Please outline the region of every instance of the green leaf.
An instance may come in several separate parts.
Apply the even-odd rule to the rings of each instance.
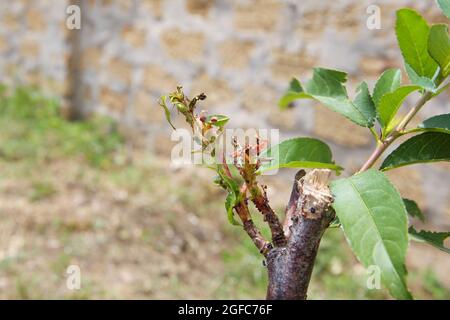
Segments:
[[[406,63],[405,64],[405,68],[407,72],[409,78],[412,84],[420,86],[422,89],[435,93],[436,91],[436,86],[433,80],[426,77],[420,76]]]
[[[374,88],[373,97],[373,101],[377,109],[379,104],[382,97],[386,94],[392,92],[397,89],[400,85],[401,81],[401,71],[398,69],[389,69],[383,72],[383,73],[377,81]]]
[[[291,78],[293,79],[291,80],[288,88],[284,94],[280,99],[278,103],[281,109],[285,109],[294,101],[298,99],[304,98],[308,98],[308,95],[304,96],[304,91],[299,80],[295,78]]]
[[[411,236],[411,238],[417,241],[421,242],[425,242],[432,245],[441,250],[447,253],[450,253],[450,249],[444,246],[444,242],[449,236],[450,238],[450,232],[434,232],[422,230],[418,232],[411,226],[408,231]]]
[[[164,110],[166,119],[171,126],[174,130],[176,129],[174,125],[172,124],[171,119],[171,114],[169,108],[167,107],[166,100],[166,96],[161,96],[159,103],[159,104]]]
[[[390,125],[396,114],[403,102],[409,94],[421,88],[418,86],[404,86],[398,88],[394,91],[386,94],[382,97],[378,106],[377,110],[380,122],[383,128],[383,132],[389,133]]]
[[[393,296],[399,299],[408,299],[412,298],[407,288],[406,281],[406,269],[404,263],[408,244],[407,225],[407,214],[401,197],[396,189],[382,173],[374,169],[367,171],[348,178],[332,181],[331,189],[335,197],[333,205],[350,246],[360,261],[366,268],[372,265],[379,266],[381,273],[381,280]]]
[[[421,163],[443,161],[450,161],[450,134],[439,132],[427,132],[414,136],[403,143],[396,149],[392,153],[388,155],[382,164],[380,170],[387,170],[412,164]]]
[[[428,52],[428,45],[429,27],[425,19],[420,14],[413,10],[405,8],[397,11],[396,32],[398,43],[404,59],[407,64],[420,76],[423,76],[432,79],[438,67],[437,63],[433,59]]]
[[[437,2],[439,6],[445,15],[450,19],[450,0],[437,0]]]
[[[344,84],[346,81],[346,73],[339,71],[320,68],[315,68],[312,79],[307,82],[304,89],[298,80],[294,79],[291,83],[289,88],[279,101],[279,105],[282,109],[288,107],[294,100],[301,99],[313,99],[318,101],[332,110],[346,117],[358,125],[368,127],[373,122],[368,114],[366,109],[361,109],[361,105],[354,104],[349,98]]]
[[[289,88],[290,91],[297,92],[302,92],[303,90],[303,89],[299,80],[295,78],[293,78],[290,83]]]
[[[407,213],[412,217],[420,219],[422,221],[426,220],[421,210],[418,205],[415,201],[409,199],[403,198],[403,200]]]
[[[214,126],[219,127],[223,127],[229,120],[230,119],[226,116],[222,115],[211,115],[207,117],[206,118],[205,122]],[[214,118],[215,118],[215,122],[210,120]]]
[[[262,158],[268,158],[272,160],[264,164],[260,167],[260,172],[263,172],[280,168],[325,168],[333,170],[338,173],[343,169],[332,161],[332,154],[330,149],[327,144],[319,140],[311,138],[294,138],[292,139],[286,140],[275,146],[264,151],[261,155]]]
[[[436,24],[431,27],[428,40],[428,51],[430,55],[440,66],[442,75],[445,77],[450,73],[450,39],[448,35],[448,29],[447,25],[443,24]]]
[[[368,86],[366,82],[362,82],[357,89],[357,95],[353,103],[364,115],[368,122],[368,126],[371,127],[373,126],[376,116],[376,112],[374,103],[369,91]]]
[[[233,165],[229,165],[229,169],[231,173],[232,177],[230,177],[226,174],[222,165],[218,165],[215,169],[227,190],[228,194],[225,201],[225,207],[227,212],[227,216],[230,223],[234,225],[240,225],[234,218],[234,214],[233,210],[236,205],[241,200],[240,189],[240,183],[236,177],[235,173],[233,172],[235,168]]]
[[[419,127],[413,130],[414,131],[436,131],[450,134],[450,113],[448,114],[444,114],[435,116],[430,118],[426,120],[418,126]]]
[[[234,207],[237,203],[237,198],[235,193],[234,192],[230,192],[227,196],[225,202],[225,206],[227,213],[228,221],[233,225],[240,225],[234,218],[234,214],[233,209]]]

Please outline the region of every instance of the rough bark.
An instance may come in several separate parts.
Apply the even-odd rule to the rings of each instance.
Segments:
[[[269,284],[267,294],[267,299],[300,299],[302,300],[307,298],[307,292],[314,264],[321,238],[325,230],[331,221],[331,217],[324,217],[321,219],[312,219],[301,216],[297,219],[294,219],[291,229],[292,232],[286,247],[282,248],[275,248],[270,251],[267,256],[267,264],[269,279]]]
[[[285,225],[289,231],[287,245],[283,247],[277,247],[270,250],[266,256],[269,280],[267,299],[306,299],[309,284],[320,241],[324,232],[334,217],[329,208],[332,197],[327,185],[330,172],[326,170],[314,170],[294,183],[294,186],[289,204],[287,209],[289,221]],[[299,178],[303,174],[297,174]]]

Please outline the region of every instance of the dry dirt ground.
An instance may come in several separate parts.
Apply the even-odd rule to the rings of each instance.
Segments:
[[[205,169],[190,169],[170,170],[166,159],[149,157],[145,152],[128,152],[114,154],[116,164],[106,170],[93,167],[77,157],[39,162],[23,160],[0,162],[0,298],[139,298],[148,299],[191,298],[195,299],[226,298],[264,298],[265,272],[261,259],[239,229],[226,223],[222,192],[211,184],[212,175]],[[364,288],[365,271],[353,258],[337,229],[329,231],[322,247],[311,290],[311,298],[388,298],[384,290],[368,290]],[[450,279],[447,271],[450,262],[444,252],[415,243],[410,249],[408,264],[411,269],[409,280],[412,291],[420,298],[449,298]],[[275,207],[281,211],[285,195],[289,192],[288,184],[275,179],[271,184]],[[66,285],[68,265],[78,265],[81,270],[81,290],[69,290]]]

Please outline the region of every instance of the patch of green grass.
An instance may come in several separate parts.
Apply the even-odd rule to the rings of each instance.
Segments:
[[[427,291],[433,298],[434,299],[445,300],[449,300],[450,298],[450,290],[443,285],[439,280],[436,275],[431,269],[426,269],[423,275],[423,283],[425,291]]]
[[[82,122],[70,122],[63,118],[60,114],[58,101],[44,96],[33,89],[20,87],[8,91],[4,86],[0,91],[0,125],[2,132],[0,139],[0,158],[11,161],[20,160],[47,160],[67,156],[80,156],[86,160],[92,165],[99,167],[106,167],[111,164],[111,154],[121,147],[123,140],[114,122],[108,118],[96,116]]]
[[[29,198],[32,202],[37,201],[45,199],[50,197],[56,193],[57,191],[51,182],[34,182],[31,187]]]

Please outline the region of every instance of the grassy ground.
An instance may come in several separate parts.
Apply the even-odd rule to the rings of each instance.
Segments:
[[[167,157],[158,157],[138,148],[130,149],[111,120],[103,118],[94,118],[82,123],[69,123],[58,115],[57,103],[42,97],[33,90],[20,89],[13,92],[2,91],[0,102],[0,298],[126,298],[206,298],[264,298],[266,277],[262,259],[242,230],[227,224],[223,204],[224,194],[212,184],[210,172],[197,169],[169,169]],[[310,298],[351,299],[389,298],[384,290],[368,290],[365,285],[366,273],[350,252],[340,229],[331,229],[326,232],[319,254],[310,291]],[[411,264],[409,278],[410,287],[418,298],[450,299],[449,282],[439,277],[433,269]],[[281,212],[289,188],[288,183],[274,179],[271,183],[275,207]],[[70,291],[66,285],[66,270],[71,263],[81,267],[81,290]],[[425,253],[428,260],[448,262],[442,253],[432,248],[414,245],[410,250],[410,255],[421,256]]]

